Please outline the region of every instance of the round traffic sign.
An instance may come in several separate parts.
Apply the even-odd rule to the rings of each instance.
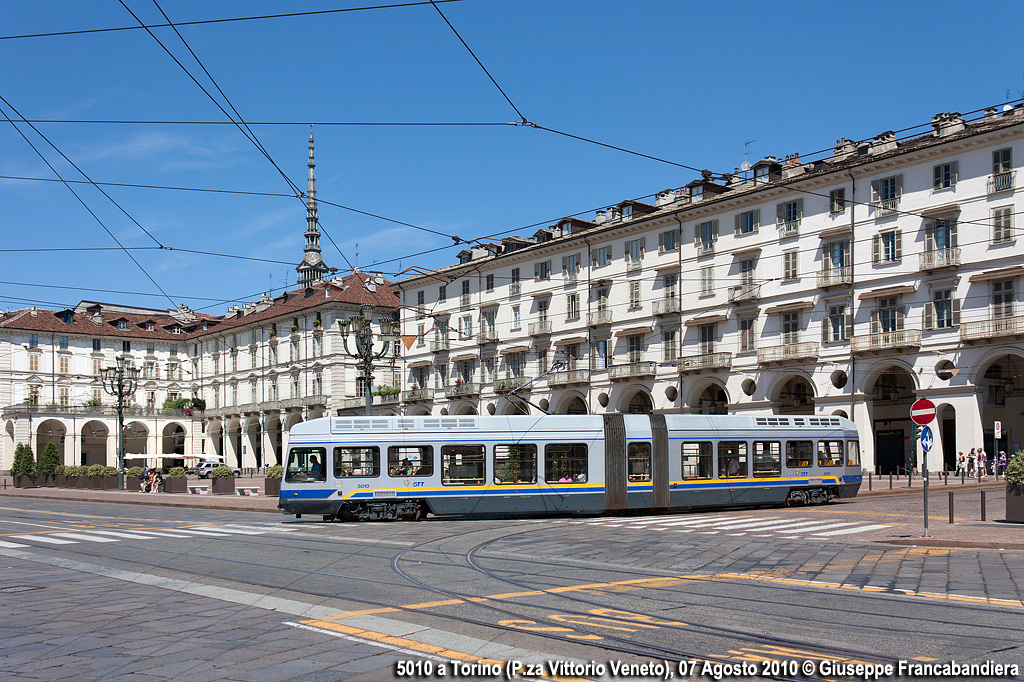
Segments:
[[[927,399],[919,399],[913,403],[910,413],[912,420],[919,425],[925,425],[931,422],[935,418],[936,410],[934,403]]]

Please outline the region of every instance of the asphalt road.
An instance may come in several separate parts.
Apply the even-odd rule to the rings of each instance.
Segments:
[[[819,508],[763,509],[663,516],[508,519],[431,519],[415,523],[339,524],[260,513],[5,498],[0,509],[0,550],[7,569],[0,581],[0,604],[12,615],[0,625],[0,671],[5,679],[85,679],[82,666],[98,661],[89,674],[106,680],[285,680],[396,679],[397,661],[408,678],[494,679],[486,665],[523,661],[523,676],[541,677],[560,672],[591,679],[638,679],[646,676],[617,674],[611,665],[667,662],[675,678],[696,679],[706,665],[732,666],[733,678],[835,679],[836,664],[900,665],[898,661],[1024,664],[1024,552],[900,546],[871,541],[900,523],[864,502]],[[466,667],[437,674],[454,659]],[[583,666],[558,671],[549,662]],[[90,646],[67,650],[84,636]]]

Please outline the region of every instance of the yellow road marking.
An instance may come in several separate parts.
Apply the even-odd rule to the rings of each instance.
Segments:
[[[0,511],[12,511],[26,513],[31,513],[49,515],[55,515],[63,517],[76,517],[84,519],[123,520],[144,523],[155,523],[160,521],[151,519],[132,517],[110,517],[95,515],[70,513],[64,512],[41,510],[30,510],[19,508],[0,507]]]

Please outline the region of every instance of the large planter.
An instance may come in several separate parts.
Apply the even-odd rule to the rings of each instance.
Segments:
[[[90,483],[90,488],[94,490],[102,490],[104,486],[104,476],[101,475],[97,476],[88,476]]]
[[[55,486],[62,488],[68,487],[68,483],[67,481],[68,477],[65,475],[55,475]]]
[[[125,490],[130,491],[137,492],[141,490],[141,477],[135,476],[125,476]]]
[[[281,479],[275,478],[265,478],[265,495],[268,497],[279,497],[281,486]]]
[[[1007,521],[1011,522],[1024,523],[1024,485],[1006,485],[1006,511],[1005,516]]]
[[[215,494],[235,494],[235,481],[233,477],[225,477],[223,478],[212,478],[212,492]]]
[[[115,475],[116,476],[102,476],[102,490],[119,490],[119,477]]]
[[[168,493],[185,493],[187,490],[187,479],[183,477],[169,477],[164,479],[164,491]]]
[[[92,485],[91,478],[90,476],[77,476],[77,488],[82,489],[90,489]]]
[[[38,484],[42,487],[52,487],[56,486],[56,477],[53,475],[40,475],[37,480]]]

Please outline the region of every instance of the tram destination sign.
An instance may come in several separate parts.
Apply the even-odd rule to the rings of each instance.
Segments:
[[[936,413],[936,409],[934,403],[927,399],[921,399],[914,402],[911,408],[910,415],[912,420],[917,424],[922,426],[928,424],[934,420]]]

